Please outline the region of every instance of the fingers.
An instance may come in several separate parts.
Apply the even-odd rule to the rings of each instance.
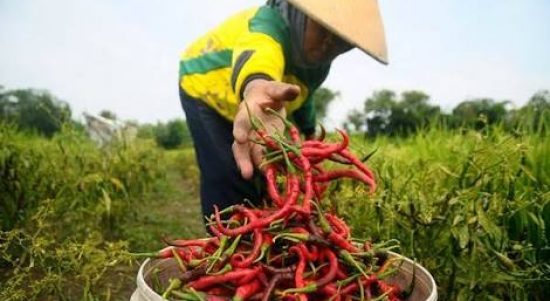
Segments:
[[[244,143],[239,143],[235,141],[232,146],[233,153],[237,166],[239,169],[243,178],[246,179],[250,179],[253,174],[253,168],[251,156],[251,152],[250,147],[248,141]]]
[[[267,90],[268,96],[274,100],[279,101],[293,101],[300,93],[300,87],[296,85],[279,82],[271,82]]]
[[[263,121],[268,131],[272,131],[283,127],[282,122],[276,117],[267,115],[262,111],[266,107],[270,107],[278,111],[284,116],[286,112],[283,105],[283,101],[292,101],[300,94],[300,86],[279,82],[260,82],[249,89],[246,100],[242,102],[234,120],[233,129],[234,142],[232,148],[234,158],[243,178],[250,179],[253,174],[254,166],[260,164],[263,157],[262,148],[256,145],[249,144],[249,138],[252,128],[249,114],[258,118]],[[247,103],[250,104],[250,108],[245,107]]]
[[[260,145],[256,144],[252,144],[251,146],[252,150],[252,160],[254,164],[254,166],[260,166],[262,162],[263,158],[263,147]]]
[[[251,151],[248,140],[249,134],[251,130],[251,125],[248,114],[248,110],[242,107],[247,104],[243,102],[235,118],[233,129],[234,142],[232,146],[233,155],[236,163],[244,179],[250,179],[253,174],[253,168],[251,155]]]
[[[240,144],[248,143],[248,137],[251,130],[251,121],[249,120],[248,111],[244,106],[247,104],[244,102],[239,106],[241,106],[235,118],[233,128],[233,135],[236,142]]]

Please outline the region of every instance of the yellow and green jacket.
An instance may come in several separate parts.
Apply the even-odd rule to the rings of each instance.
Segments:
[[[179,76],[180,87],[190,96],[203,101],[228,120],[233,121],[242,97],[242,92],[247,82],[254,78],[262,77],[299,85],[301,89],[301,93],[295,101],[285,103],[288,115],[306,135],[313,133],[316,125],[315,110],[312,98],[313,93],[325,79],[331,66],[324,66],[313,69],[299,68],[293,64],[290,58],[290,32],[287,24],[277,10],[269,6],[262,6],[243,11],[229,18],[219,26],[194,42],[181,56]]]

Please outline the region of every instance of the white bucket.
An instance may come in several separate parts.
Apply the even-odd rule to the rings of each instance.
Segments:
[[[155,269],[159,269],[158,277],[162,286],[166,287],[170,278],[175,277],[181,273],[176,261],[172,259],[151,260],[147,259],[140,267],[137,277],[137,288],[131,297],[131,301],[165,301],[162,297],[151,289],[150,284],[151,276]],[[422,266],[416,264],[416,269],[415,286],[413,292],[405,301],[437,301],[437,289],[435,281],[432,275]],[[390,252],[392,256],[403,258],[404,260],[398,273],[387,281],[390,283],[395,284],[402,288],[407,286],[411,281],[413,270],[413,260],[395,253]]]

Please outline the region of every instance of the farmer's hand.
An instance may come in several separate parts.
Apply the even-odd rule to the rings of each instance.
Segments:
[[[233,135],[235,140],[233,144],[233,152],[237,165],[244,179],[250,179],[253,174],[254,165],[259,165],[262,158],[262,147],[256,144],[252,143],[249,139],[252,133],[252,127],[247,109],[247,104],[251,116],[258,118],[266,127],[268,132],[272,132],[277,130],[281,130],[285,127],[282,122],[278,117],[264,112],[264,109],[269,108],[273,109],[283,116],[287,116],[284,107],[284,102],[293,100],[299,95],[300,91],[299,86],[294,85],[281,82],[269,81],[261,79],[250,81],[245,88],[242,101],[234,121],[233,130]]]

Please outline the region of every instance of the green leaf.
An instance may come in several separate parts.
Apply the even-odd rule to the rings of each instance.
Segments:
[[[111,207],[112,203],[111,199],[109,195],[105,189],[101,188],[102,193],[103,195],[103,199],[106,211],[107,216],[110,217],[111,215]]]
[[[500,230],[494,223],[490,221],[488,217],[486,216],[485,211],[482,206],[481,202],[478,202],[476,206],[476,212],[479,225],[480,225],[489,236],[499,241],[502,235]]]
[[[454,227],[458,225],[458,224],[464,220],[464,217],[461,215],[456,215],[454,219],[452,225]]]
[[[112,177],[111,176],[110,181],[117,189],[117,190],[121,191],[125,191],[125,189],[124,185],[118,178]]]
[[[469,231],[467,226],[465,225],[460,227],[455,227],[451,229],[451,233],[452,233],[454,238],[458,241],[460,248],[464,249],[467,246],[470,239]]]

